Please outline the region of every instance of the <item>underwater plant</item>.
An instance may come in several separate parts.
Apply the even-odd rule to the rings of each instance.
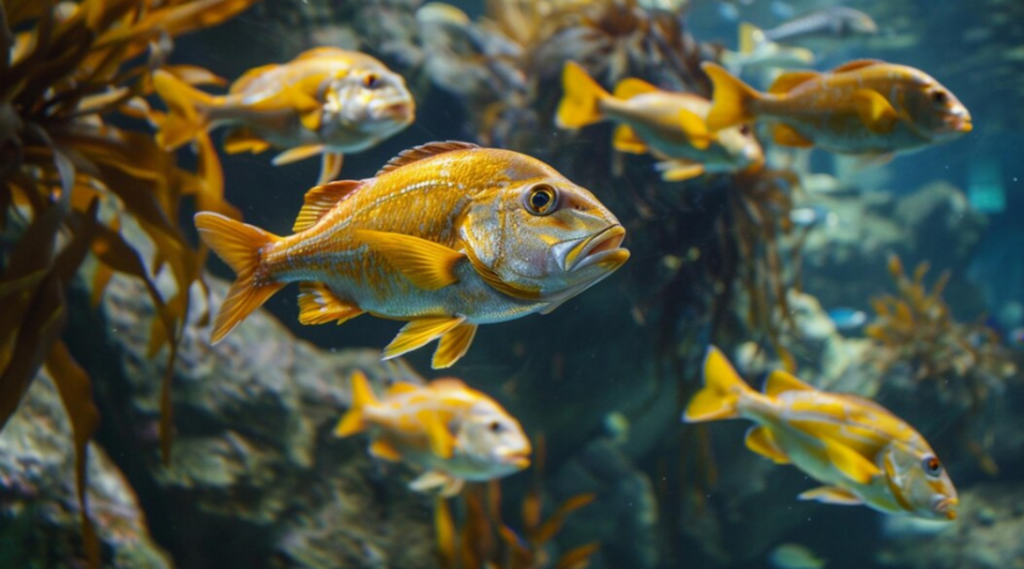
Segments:
[[[97,303],[114,272],[135,276],[145,283],[159,317],[151,336],[151,356],[164,346],[169,347],[169,368],[163,380],[161,439],[165,460],[171,445],[170,379],[178,335],[189,308],[189,288],[199,279],[205,253],[190,246],[177,225],[180,203],[189,195],[201,205],[230,215],[234,210],[223,201],[219,163],[201,159],[197,173],[185,170],[156,145],[143,120],[152,115],[143,97],[150,91],[150,72],[164,64],[174,36],[220,23],[250,6],[256,0],[84,0],[77,3],[52,0],[4,0],[0,7],[0,227],[10,236],[0,251],[0,373],[0,429],[8,422],[39,369],[45,366],[54,379],[72,424],[76,453],[76,474],[86,556],[93,567],[98,564],[98,543],[85,507],[85,472],[87,444],[99,421],[88,374],[78,365],[61,336],[69,311],[67,296],[90,252],[97,262],[91,284],[93,301]],[[168,71],[196,81],[209,80],[213,74],[191,66],[167,66]],[[127,223],[139,226],[150,243],[130,243],[120,230]],[[157,288],[156,275],[165,270],[173,277],[176,293],[169,295]],[[156,252],[151,262],[142,254],[151,248]]]
[[[539,569],[547,567],[558,569],[584,569],[589,566],[591,556],[599,550],[599,543],[588,543],[574,548],[562,554],[556,561],[551,559],[548,550],[551,541],[562,529],[570,514],[591,503],[596,497],[592,494],[581,494],[570,497],[555,508],[548,517],[543,518],[544,504],[542,483],[544,455],[544,444],[542,438],[538,442],[532,487],[525,494],[521,503],[522,533],[517,532],[504,522],[501,515],[502,497],[500,481],[496,479],[488,482],[470,484],[456,500],[461,503],[461,527],[457,527],[449,502],[438,496],[435,505],[435,526],[442,565],[445,569],[473,569],[485,567],[495,569]]]

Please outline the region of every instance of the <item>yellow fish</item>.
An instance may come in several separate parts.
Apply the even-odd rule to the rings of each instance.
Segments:
[[[860,154],[882,158],[895,152],[948,141],[972,130],[971,116],[962,103],[947,89],[930,76],[915,68],[873,60],[857,60],[845,64],[829,72],[797,71],[784,74],[777,78],[767,93],[759,93],[714,63],[707,62],[702,66],[714,84],[713,106],[708,116],[708,128],[713,131],[763,119],[774,123],[774,140],[781,145],[801,147],[815,146],[838,153]]]
[[[407,383],[394,383],[379,401],[375,396],[364,374],[357,372],[352,377],[352,406],[337,425],[335,435],[343,437],[370,430],[372,439],[370,454],[389,461],[406,461],[426,471],[409,485],[411,489],[424,492],[439,488],[442,496],[449,497],[459,493],[466,481],[484,481],[506,476],[525,468],[530,464],[531,445],[518,421],[490,397],[465,385],[462,381],[452,378],[437,379],[424,386]]]
[[[365,54],[328,47],[307,50],[288,63],[267,65],[250,70],[232,84],[227,95],[217,96],[198,90],[166,71],[154,72],[154,87],[171,112],[158,122],[157,142],[169,149],[176,148],[195,138],[199,133],[222,126],[231,127],[225,141],[225,150],[230,153],[248,152],[259,153],[271,147],[288,149],[274,158],[273,164],[280,165],[323,154],[320,184],[334,179],[340,170],[344,153],[362,152],[401,131],[414,121],[415,103],[401,76],[389,70],[383,63]]]
[[[768,378],[764,393],[757,393],[745,383],[720,351],[712,345],[704,363],[705,387],[695,395],[685,410],[683,420],[690,423],[733,418],[746,418],[758,423],[746,435],[747,448],[780,464],[791,464],[825,485],[799,495],[801,499],[848,505],[863,504],[885,513],[910,515],[928,519],[951,520],[956,518],[957,493],[947,473],[926,440],[909,425],[875,402],[849,394],[830,393],[818,390],[785,372],[775,371]]]
[[[543,162],[518,153],[457,142],[434,143],[407,150],[386,164],[374,178],[358,181],[338,181],[311,189],[290,235],[283,238],[213,213],[201,212],[194,217],[200,236],[238,275],[216,318],[212,341],[218,342],[260,304],[290,282],[300,282],[299,319],[303,324],[340,323],[364,313],[409,322],[383,351],[386,360],[440,339],[433,361],[434,368],[449,367],[466,353],[479,324],[503,322],[536,312],[547,313],[610,274],[628,260],[629,252],[620,246],[626,232],[612,213],[587,190],[573,183]]]
[[[693,94],[662,91],[641,79],[627,78],[618,84],[613,95],[608,93],[577,64],[571,61],[566,63],[563,73],[564,96],[557,111],[556,124],[562,128],[581,128],[610,118],[619,123],[613,136],[613,146],[619,151],[639,154],[650,153],[662,161],[658,166],[664,180],[679,181],[699,176],[707,172],[735,172],[763,162],[761,147],[746,126],[729,128],[716,133],[709,132],[704,120],[711,106],[709,101]]]

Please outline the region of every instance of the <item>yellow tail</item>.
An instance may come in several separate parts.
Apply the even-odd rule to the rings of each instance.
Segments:
[[[211,341],[214,345],[222,339],[251,313],[258,308],[277,291],[284,287],[285,283],[262,280],[258,282],[254,278],[261,261],[260,249],[281,239],[259,228],[236,221],[220,214],[209,212],[200,212],[195,215],[194,222],[201,238],[236,274],[236,279],[225,298],[216,317]]]
[[[752,104],[763,98],[761,94],[743,82],[715,63],[705,62],[701,67],[709,76],[713,84],[713,104],[707,118],[707,128],[713,132],[755,120],[755,114],[751,108]]]
[[[570,61],[565,64],[563,72],[563,86],[564,94],[557,111],[555,124],[561,128],[573,129],[580,128],[603,120],[604,116],[599,104],[602,99],[611,97],[582,67],[574,62]]]
[[[683,415],[683,421],[689,423],[734,418],[739,416],[737,406],[739,398],[742,394],[753,391],[743,380],[721,352],[714,346],[710,346],[704,362],[704,387],[692,398]]]
[[[216,97],[190,86],[167,71],[157,70],[153,75],[153,84],[157,93],[168,107],[168,114],[157,122],[158,132],[156,136],[157,143],[165,149],[171,150],[186,144],[208,128],[210,122],[208,111],[217,104]]]
[[[351,377],[351,401],[349,409],[339,422],[334,432],[337,437],[344,437],[359,433],[367,429],[368,425],[365,419],[365,411],[368,406],[376,406],[378,402],[372,390],[365,374],[361,370],[356,370]]]

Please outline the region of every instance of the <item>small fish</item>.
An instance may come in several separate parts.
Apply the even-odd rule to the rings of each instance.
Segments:
[[[574,62],[566,62],[563,74],[564,96],[557,111],[556,124],[562,128],[576,129],[608,119],[618,122],[613,138],[613,145],[619,151],[640,154],[649,152],[662,161],[658,166],[664,180],[685,180],[711,172],[735,172],[763,163],[763,154],[760,146],[749,130],[742,127],[724,129],[717,133],[710,133],[704,121],[711,106],[709,101],[693,94],[667,92],[639,79],[627,78],[619,83],[613,95],[607,92],[589,76],[585,70]]]
[[[626,232],[613,214],[587,190],[573,183],[545,163],[522,154],[457,142],[427,144],[405,151],[390,161],[372,179],[333,182],[310,189],[290,235],[283,238],[212,212],[198,212],[194,221],[202,238],[238,275],[216,317],[211,339],[215,344],[272,295],[291,282],[300,282],[299,321],[304,324],[341,323],[367,312],[382,318],[410,321],[383,351],[386,360],[440,340],[432,362],[435,369],[451,366],[466,353],[480,324],[503,322],[537,312],[545,314],[611,274],[629,258],[629,251],[620,247]]]
[[[819,204],[799,207],[790,210],[789,217],[793,224],[799,227],[810,227],[821,224],[829,226],[835,225],[838,221],[838,216],[828,208]]]
[[[490,397],[465,385],[462,381],[452,378],[437,379],[424,386],[399,382],[392,385],[380,400],[375,396],[365,375],[357,371],[351,379],[352,405],[337,425],[335,435],[345,437],[369,430],[372,441],[368,452],[377,457],[391,462],[405,461],[425,470],[423,474],[410,483],[410,488],[421,493],[439,489],[441,496],[450,497],[460,493],[465,481],[484,481],[506,476],[526,468],[530,464],[531,445],[518,421]]]
[[[307,50],[288,63],[267,65],[250,70],[232,84],[227,95],[216,96],[194,88],[171,73],[161,70],[154,73],[154,87],[171,112],[157,122],[157,142],[166,148],[174,149],[196,138],[197,134],[222,126],[230,127],[223,146],[228,153],[263,152],[271,147],[287,149],[272,160],[274,165],[286,164],[322,154],[321,184],[334,179],[340,171],[344,154],[366,150],[406,128],[414,121],[415,103],[401,76],[389,70],[383,63],[365,54],[328,47]]]
[[[724,50],[722,54],[722,63],[732,74],[739,75],[750,69],[793,68],[811,67],[815,61],[814,53],[806,48],[785,46],[775,42],[764,40],[762,31],[750,24],[744,22],[740,27],[739,51]]]
[[[839,153],[857,154],[879,161],[887,159],[895,152],[949,141],[972,130],[970,113],[950,91],[922,71],[910,67],[873,60],[859,60],[847,63],[829,72],[797,71],[784,74],[777,78],[767,94],[756,91],[714,63],[707,62],[702,65],[714,84],[713,106],[706,121],[712,131],[758,120],[774,122],[774,139],[779,145],[799,147],[815,146]]]
[[[793,543],[784,543],[774,548],[769,555],[769,561],[771,565],[777,569],[823,569],[827,565],[825,561],[817,556],[815,553],[805,546]]]
[[[875,35],[879,31],[877,23],[867,14],[858,10],[841,6],[832,6],[822,9],[813,11],[795,18],[769,30],[758,30],[759,34],[755,33],[753,39],[757,41],[784,43],[813,38],[846,39],[851,37]]]
[[[882,512],[938,520],[952,520],[956,518],[957,493],[947,473],[926,440],[909,425],[873,401],[852,395],[820,391],[785,372],[775,371],[769,375],[763,393],[756,392],[746,384],[720,351],[711,345],[704,364],[704,388],[695,395],[684,412],[683,421],[690,423],[744,417],[758,424],[747,432],[746,447],[780,464],[791,464],[825,485],[800,494],[801,499],[841,505],[865,505]]]
[[[828,310],[827,314],[830,320],[835,324],[837,329],[842,330],[853,330],[859,328],[865,324],[867,320],[867,315],[864,311],[846,307],[840,307]]]

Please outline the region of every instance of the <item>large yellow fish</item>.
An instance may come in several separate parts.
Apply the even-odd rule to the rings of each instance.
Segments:
[[[735,172],[763,162],[761,147],[746,127],[727,128],[717,133],[709,132],[704,120],[711,106],[709,101],[693,94],[662,91],[641,79],[627,78],[618,84],[613,95],[608,93],[577,64],[571,61],[566,63],[563,72],[564,96],[557,111],[556,124],[562,128],[581,128],[610,118],[619,123],[613,138],[613,145],[619,151],[639,154],[650,153],[662,161],[658,165],[664,179],[675,181],[690,179],[706,172]]]
[[[490,397],[465,385],[462,381],[452,378],[437,379],[424,386],[407,383],[394,383],[380,400],[375,397],[365,375],[358,371],[352,378],[352,406],[337,425],[335,435],[343,437],[369,430],[372,438],[370,454],[389,461],[406,461],[426,471],[409,485],[411,489],[422,492],[439,489],[442,496],[449,497],[458,493],[466,481],[484,481],[509,475],[527,467],[530,463],[531,445],[518,421]]]
[[[876,403],[853,395],[823,392],[782,371],[775,371],[768,378],[764,393],[758,393],[748,386],[717,348],[711,346],[704,365],[705,387],[695,395],[685,410],[683,421],[697,422],[744,417],[758,423],[746,435],[747,448],[780,464],[790,463],[825,485],[799,495],[803,499],[846,505],[863,504],[885,513],[906,514],[928,519],[951,520],[956,518],[957,493],[947,473],[926,440],[909,425]]]
[[[338,181],[310,189],[290,236],[280,237],[214,213],[200,212],[194,218],[201,237],[238,275],[216,318],[212,341],[219,341],[259,305],[289,282],[300,282],[299,319],[303,324],[340,323],[366,312],[384,318],[410,321],[383,351],[386,360],[440,339],[433,361],[434,368],[448,367],[465,354],[480,324],[508,321],[535,312],[546,313],[609,275],[627,260],[630,252],[620,246],[626,232],[615,217],[592,194],[536,159],[511,151],[481,148],[467,142],[430,143],[404,152],[384,166],[374,178],[358,181]]]
[[[153,75],[155,88],[171,111],[158,125],[157,142],[171,150],[195,138],[198,133],[222,126],[231,127],[224,144],[228,153],[261,152],[271,147],[288,149],[274,158],[273,163],[279,165],[323,154],[320,184],[333,180],[341,169],[343,154],[366,150],[407,127],[414,121],[415,105],[402,77],[374,58],[364,54],[328,47],[307,50],[288,63],[267,65],[250,70],[232,84],[227,95],[215,96],[191,87],[167,71],[158,71]]]
[[[845,64],[829,72],[797,71],[784,74],[777,78],[767,93],[759,93],[714,63],[707,62],[702,66],[714,83],[713,106],[708,116],[708,128],[714,131],[762,119],[774,122],[774,140],[781,145],[801,147],[815,146],[836,152],[884,157],[893,153],[951,140],[970,131],[972,127],[970,113],[953,94],[933,78],[918,69],[876,60],[857,60]]]

